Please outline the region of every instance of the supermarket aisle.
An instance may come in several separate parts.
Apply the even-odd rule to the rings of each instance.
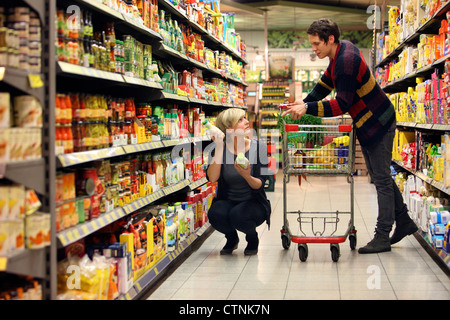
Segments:
[[[367,255],[358,255],[357,250],[351,251],[348,242],[341,244],[341,256],[337,264],[332,261],[328,244],[309,244],[309,255],[306,262],[300,262],[296,244],[292,244],[289,250],[284,250],[281,245],[280,230],[282,223],[282,176],[278,175],[275,192],[268,192],[273,207],[271,230],[265,224],[259,227],[260,243],[258,256],[245,257],[243,251],[246,245],[245,237],[241,233],[239,248],[230,256],[222,256],[218,253],[225,243],[223,235],[217,232],[212,233],[204,243],[150,295],[148,299],[175,299],[194,300],[198,299],[239,300],[256,299],[285,300],[317,299],[326,300],[371,299],[398,300],[409,299],[450,299],[450,279],[434,262],[413,236],[407,237],[393,247],[391,252]],[[288,210],[320,211],[337,210],[349,210],[349,186],[344,177],[309,177],[309,183],[303,182],[300,189],[297,179],[292,178],[288,188]],[[355,178],[355,225],[358,231],[358,239],[357,248],[364,245],[371,239],[376,220],[376,198],[375,187],[368,183],[367,177],[359,176]],[[294,233],[296,224],[290,220],[290,225]]]

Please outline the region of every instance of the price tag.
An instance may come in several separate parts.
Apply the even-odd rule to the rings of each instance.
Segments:
[[[36,74],[30,74],[28,75],[29,83],[31,88],[39,88],[43,86],[44,84],[42,80],[40,75]]]

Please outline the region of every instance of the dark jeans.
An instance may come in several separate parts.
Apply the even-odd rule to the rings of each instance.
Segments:
[[[392,157],[393,140],[395,133],[396,124],[395,122],[381,140],[368,147],[361,147],[368,171],[376,188],[378,201],[378,216],[377,220],[376,231],[387,236],[392,229],[393,224],[401,215],[406,214],[408,209],[398,188],[391,176],[390,166]]]
[[[211,206],[208,212],[208,218],[212,226],[218,231],[225,234],[227,236],[236,236],[236,230],[240,231],[248,235],[256,235],[256,227],[262,224],[266,218],[264,207],[258,202],[253,200],[240,202],[236,202],[229,200],[216,200]]]

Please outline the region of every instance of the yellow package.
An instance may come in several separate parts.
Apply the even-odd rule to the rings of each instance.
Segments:
[[[9,213],[9,186],[0,186],[0,221],[3,221],[8,219]]]
[[[10,250],[10,246],[9,227],[9,221],[0,221],[0,256],[7,256]]]

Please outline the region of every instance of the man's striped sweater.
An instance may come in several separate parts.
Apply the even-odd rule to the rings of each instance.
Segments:
[[[344,114],[348,112],[352,118],[357,137],[362,146],[368,146],[377,141],[384,135],[395,120],[395,111],[391,102],[379,85],[365,62],[359,49],[349,41],[341,40],[336,51],[336,55],[334,59],[330,59],[330,63],[326,71],[310,93],[304,100],[308,105],[307,114],[322,117],[332,117]],[[335,99],[329,100],[323,100],[333,89],[337,90]]]

